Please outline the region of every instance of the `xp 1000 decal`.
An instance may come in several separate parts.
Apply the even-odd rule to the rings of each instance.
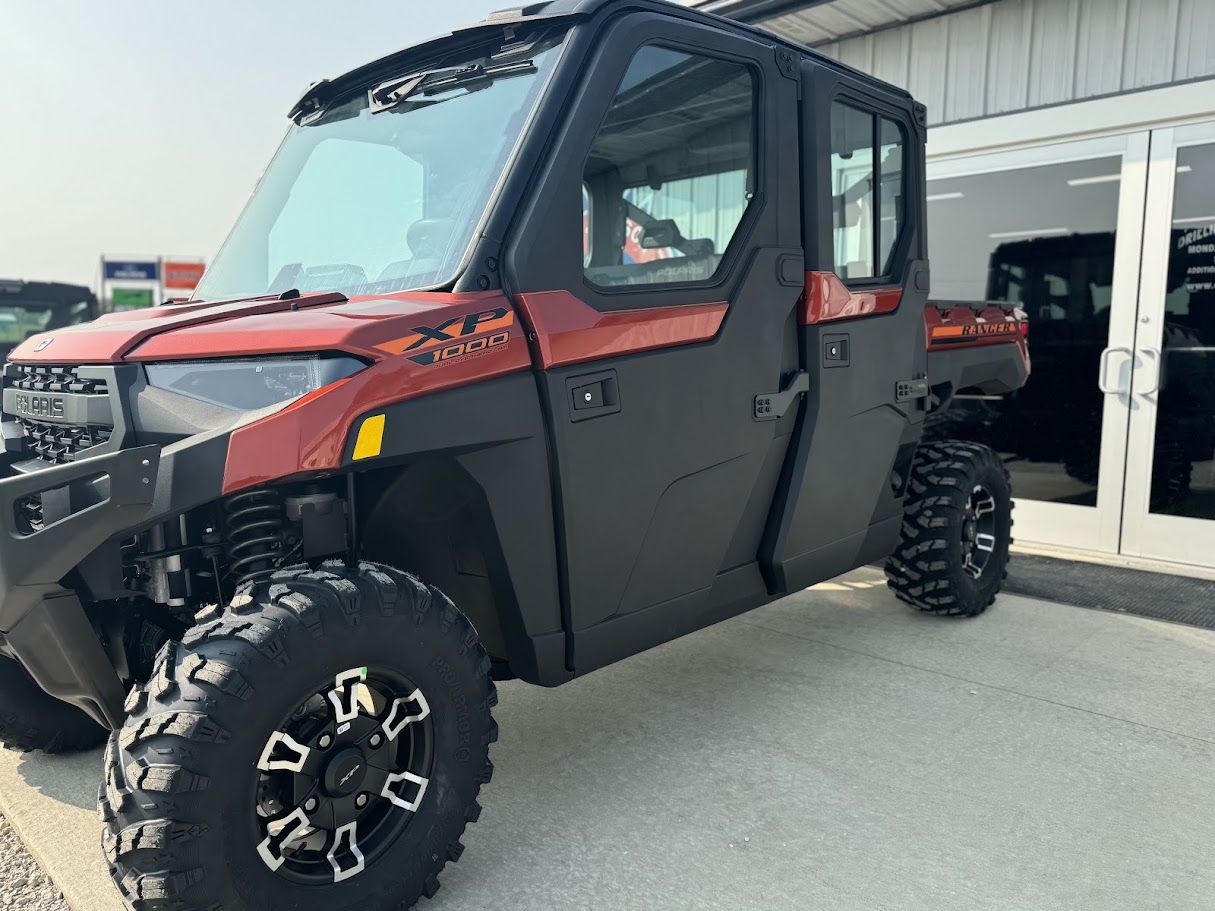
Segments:
[[[514,320],[514,311],[504,307],[453,317],[435,326],[421,326],[413,328],[410,335],[382,344],[379,348],[390,353],[407,355],[411,361],[421,365],[441,364],[471,355],[483,353],[504,345],[509,341]]]

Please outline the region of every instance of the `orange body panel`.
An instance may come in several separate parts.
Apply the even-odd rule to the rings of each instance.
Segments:
[[[685,306],[604,312],[593,309],[566,290],[518,294],[518,306],[535,341],[541,368],[545,369],[603,358],[710,340],[717,334],[728,308],[727,302]]]
[[[864,291],[852,291],[833,272],[819,271],[806,272],[805,292],[799,309],[799,320],[802,325],[811,325],[826,322],[894,312],[898,308],[902,295],[901,287],[883,288]]]
[[[925,309],[925,328],[929,350],[936,350],[1016,342],[1028,354],[1026,338],[1028,326],[1026,314],[1018,309],[1010,311],[996,306],[976,308],[969,306],[930,306]]]
[[[509,303],[502,295],[465,295],[462,302],[450,301],[458,295],[433,295],[448,298],[448,302],[420,321],[416,313],[410,320],[434,333],[447,322],[453,322],[442,334],[458,333],[467,323],[475,330],[444,345],[441,339],[414,331],[394,320],[373,333],[368,328],[357,344],[343,344],[343,350],[370,350],[378,358],[373,365],[350,378],[302,398],[281,411],[232,433],[224,475],[225,494],[303,473],[338,469],[347,440],[358,417],[405,400],[529,369],[532,362],[525,337],[514,323]],[[476,319],[480,315],[506,309],[511,321]],[[505,334],[505,340],[491,347],[477,344]],[[427,342],[409,350],[408,346],[421,335]],[[460,347],[460,353],[437,356]]]

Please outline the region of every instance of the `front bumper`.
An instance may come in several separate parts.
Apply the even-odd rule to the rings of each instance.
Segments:
[[[4,438],[11,437],[0,482],[0,652],[18,659],[45,691],[77,706],[103,724],[115,728],[123,722],[123,684],[84,605],[121,596],[96,593],[89,576],[120,561],[116,545],[134,534],[225,496],[225,471],[234,434],[289,409],[290,400],[256,411],[233,411],[147,385],[140,364],[70,368],[78,379],[106,383],[108,408],[89,401],[114,428],[106,442],[74,453],[66,464],[53,464],[34,457],[22,443],[21,429],[4,423]],[[288,432],[276,431],[257,457],[267,461],[287,452],[286,465],[268,480],[307,471],[297,453],[306,434],[293,422]],[[46,420],[62,419],[75,405],[71,395],[60,395],[64,411]],[[38,523],[30,522],[29,498],[38,496]]]
[[[60,581],[95,550],[116,535],[145,521],[154,501],[160,466],[160,446],[145,446],[0,480],[0,627],[9,649],[45,691],[80,707],[100,722],[114,728],[122,723],[123,686],[75,592],[63,587]],[[33,532],[24,528],[19,520],[20,503],[30,497],[85,486],[91,487],[93,504]]]
[[[124,687],[75,590],[64,586],[64,579],[100,547],[220,497],[229,433],[223,431],[203,434],[167,446],[145,445],[0,479],[0,633],[7,648],[45,691],[82,709],[100,723],[115,729],[123,720]],[[21,503],[32,496],[67,491],[70,504],[87,503],[31,532],[20,520]]]

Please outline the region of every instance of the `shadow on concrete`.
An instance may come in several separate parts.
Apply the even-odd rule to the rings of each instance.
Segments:
[[[24,754],[18,765],[18,772],[25,783],[47,797],[60,802],[91,811],[95,809],[98,787],[102,780],[102,749],[97,749],[71,755],[49,755],[36,751]]]

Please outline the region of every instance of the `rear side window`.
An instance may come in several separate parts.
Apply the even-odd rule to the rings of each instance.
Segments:
[[[831,193],[835,271],[844,280],[873,279],[890,275],[893,270],[893,254],[905,222],[904,173],[906,143],[902,126],[896,121],[837,100],[833,103],[831,114]]]
[[[754,76],[746,65],[648,44],[637,52],[625,74],[585,165],[583,187],[585,276],[594,286],[607,287],[697,282],[714,277],[752,199],[756,172]]]

